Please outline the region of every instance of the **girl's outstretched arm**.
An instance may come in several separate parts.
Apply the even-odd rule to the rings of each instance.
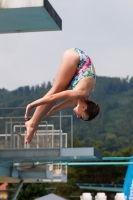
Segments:
[[[44,120],[53,115],[57,112],[62,110],[68,107],[75,106],[76,106],[77,102],[78,101],[72,100],[68,100],[64,101],[61,103],[57,105],[52,107],[50,111],[44,116],[43,120]]]
[[[76,89],[74,90],[68,90],[64,91],[54,94],[45,96],[27,105],[25,115],[25,120],[28,120],[29,115],[32,108],[45,104],[47,104],[51,102],[55,102],[59,100],[67,99],[72,100],[82,98],[84,98],[86,94],[85,95],[83,91],[76,90]]]

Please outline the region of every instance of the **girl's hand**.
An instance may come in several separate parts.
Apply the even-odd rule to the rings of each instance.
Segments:
[[[29,120],[29,115],[32,108],[32,107],[29,103],[26,108],[25,117],[24,115],[25,120]]]

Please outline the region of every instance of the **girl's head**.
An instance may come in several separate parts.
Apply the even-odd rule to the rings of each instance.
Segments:
[[[100,106],[94,102],[90,100],[85,100],[86,106],[87,104],[87,110],[86,108],[85,112],[88,116],[88,119],[85,121],[89,121],[93,119],[99,114],[100,110]]]
[[[93,119],[99,114],[100,110],[100,106],[94,102],[88,99],[82,100],[84,99],[80,100],[82,99],[78,100],[78,104],[77,105],[73,110],[77,116],[77,117],[82,119],[86,121],[89,121]]]

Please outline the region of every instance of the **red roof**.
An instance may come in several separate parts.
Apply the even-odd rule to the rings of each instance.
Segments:
[[[0,185],[0,190],[7,190],[8,183],[4,183]]]

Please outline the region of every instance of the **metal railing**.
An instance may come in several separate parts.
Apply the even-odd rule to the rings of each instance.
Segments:
[[[40,125],[38,127],[36,136],[34,136],[31,145],[25,145],[24,142],[26,134],[26,131],[24,117],[19,116],[17,117],[10,116],[8,117],[0,117],[0,149],[5,149],[30,148],[58,148],[67,147],[67,133],[63,133],[62,126],[62,118],[70,118],[70,135],[71,147],[73,147],[73,116],[69,115],[63,115],[60,111],[60,115],[55,115],[49,118],[59,118],[59,126],[58,124],[59,129],[56,129],[54,124],[49,124],[49,122],[47,121],[42,121]],[[24,107],[19,107],[17,108],[5,108],[8,109],[24,109]]]

